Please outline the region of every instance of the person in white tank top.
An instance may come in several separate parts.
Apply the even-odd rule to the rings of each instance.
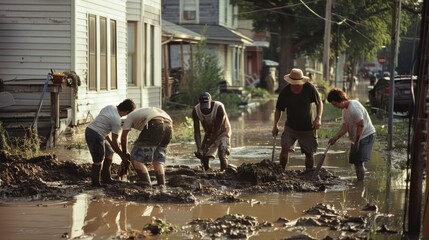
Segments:
[[[194,138],[196,143],[197,149],[195,156],[200,159],[204,170],[210,170],[209,161],[215,158],[216,152],[220,161],[220,170],[223,171],[227,169],[228,165],[228,159],[231,150],[230,141],[232,131],[229,119],[224,106],[221,102],[212,100],[211,95],[207,92],[203,92],[199,97],[199,103],[194,108],[192,112],[192,117],[194,125]],[[205,133],[203,140],[201,137],[200,123],[202,126]]]

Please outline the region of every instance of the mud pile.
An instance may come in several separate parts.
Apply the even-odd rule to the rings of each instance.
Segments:
[[[318,179],[313,179],[312,172],[305,172],[297,170],[290,170],[282,172],[279,164],[273,163],[266,159],[254,164],[244,164],[238,167],[230,166],[226,172],[210,171],[203,171],[199,168],[192,168],[183,165],[165,166],[167,185],[165,189],[155,186],[151,188],[141,185],[135,173],[131,168],[127,181],[118,181],[114,184],[104,186],[103,191],[106,196],[115,199],[146,202],[198,203],[200,197],[209,197],[213,202],[228,202],[241,201],[236,197],[242,192],[271,192],[300,191],[304,192],[324,190],[326,185],[331,185],[340,180],[322,168]],[[16,155],[12,155],[1,149],[0,154],[0,199],[8,201],[15,199],[44,200],[67,200],[80,193],[94,190],[89,181],[91,164],[76,164],[72,162],[59,160],[56,155],[45,155],[30,159],[25,159]],[[119,165],[113,163],[112,172],[114,177],[119,169]],[[155,182],[155,174],[150,172]]]

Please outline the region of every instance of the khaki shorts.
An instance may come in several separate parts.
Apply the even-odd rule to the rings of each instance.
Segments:
[[[221,152],[228,153],[229,153],[231,149],[230,142],[230,138],[227,136],[229,135],[220,135],[216,140],[208,149],[204,156],[209,157],[213,157],[214,159],[216,155],[218,151],[219,150],[224,150]]]
[[[314,131],[298,131],[294,130],[287,126],[285,126],[285,128],[281,137],[281,145],[283,149],[285,149],[290,150],[288,149],[294,150],[293,147],[297,140],[299,144],[299,145],[301,149],[301,153],[306,154],[313,154],[317,151],[318,143],[316,136],[315,137]]]

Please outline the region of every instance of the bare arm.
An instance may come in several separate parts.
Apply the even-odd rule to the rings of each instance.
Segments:
[[[278,123],[282,115],[282,111],[276,108],[275,110],[274,117],[274,125],[272,130],[272,134],[273,136],[277,136],[279,131],[278,128]]]
[[[194,138],[197,148],[197,152],[199,152],[201,148],[201,140],[200,123],[198,117],[196,113],[196,112],[195,108],[192,113],[192,116],[194,128]]]
[[[123,130],[121,136],[121,148],[123,153],[126,154],[128,153],[128,138],[129,130]]]
[[[317,108],[317,115],[313,122],[313,129],[319,129],[321,126],[321,119],[323,112],[323,104],[320,100],[319,104],[316,104]]]
[[[357,126],[356,131],[355,139],[353,140],[354,144],[359,144],[359,141],[360,137],[362,134],[364,126],[364,122],[362,118],[361,120],[356,123]]]
[[[108,135],[106,138],[109,142],[111,145],[113,149],[123,160],[126,159],[126,156],[122,151],[120,147],[118,142],[119,136],[116,134],[112,133],[112,139],[110,139]]]

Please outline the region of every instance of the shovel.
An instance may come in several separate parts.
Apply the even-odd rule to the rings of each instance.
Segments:
[[[273,146],[272,151],[271,162],[274,162],[274,156],[276,144],[276,136],[273,136]]]
[[[328,145],[325,150],[323,154],[319,159],[315,170],[313,173],[313,178],[316,178],[318,175],[321,168],[323,164],[328,151],[331,145],[332,144],[328,144]]]

